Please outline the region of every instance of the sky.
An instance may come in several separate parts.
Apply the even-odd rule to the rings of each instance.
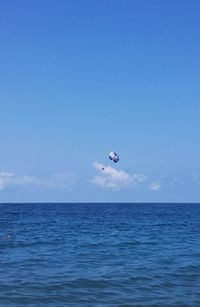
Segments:
[[[200,121],[200,2],[196,0],[83,0],[18,0],[0,0],[0,202],[200,202],[200,145],[199,141]],[[116,151],[121,158],[117,164],[108,159],[109,151]]]

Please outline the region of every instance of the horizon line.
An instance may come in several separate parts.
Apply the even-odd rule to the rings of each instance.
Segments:
[[[76,202],[72,201],[74,202],[0,202],[0,205],[9,204],[200,204],[200,200],[199,202],[91,202],[93,201],[87,202]]]

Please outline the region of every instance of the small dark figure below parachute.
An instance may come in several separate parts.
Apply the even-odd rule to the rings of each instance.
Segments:
[[[117,163],[119,160],[119,156],[114,152],[110,152],[109,155],[109,159],[113,161],[115,163]],[[102,171],[105,170],[105,167],[102,167]]]
[[[109,159],[113,161],[115,163],[117,163],[119,160],[119,156],[114,152],[110,152],[109,157]]]

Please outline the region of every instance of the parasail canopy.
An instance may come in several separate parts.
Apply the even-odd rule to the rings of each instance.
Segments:
[[[113,161],[115,163],[119,161],[119,156],[114,152],[110,152],[109,157],[109,159]]]

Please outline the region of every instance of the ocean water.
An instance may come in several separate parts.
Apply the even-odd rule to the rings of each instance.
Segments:
[[[200,306],[200,204],[105,204],[0,204],[0,306],[164,306]]]

